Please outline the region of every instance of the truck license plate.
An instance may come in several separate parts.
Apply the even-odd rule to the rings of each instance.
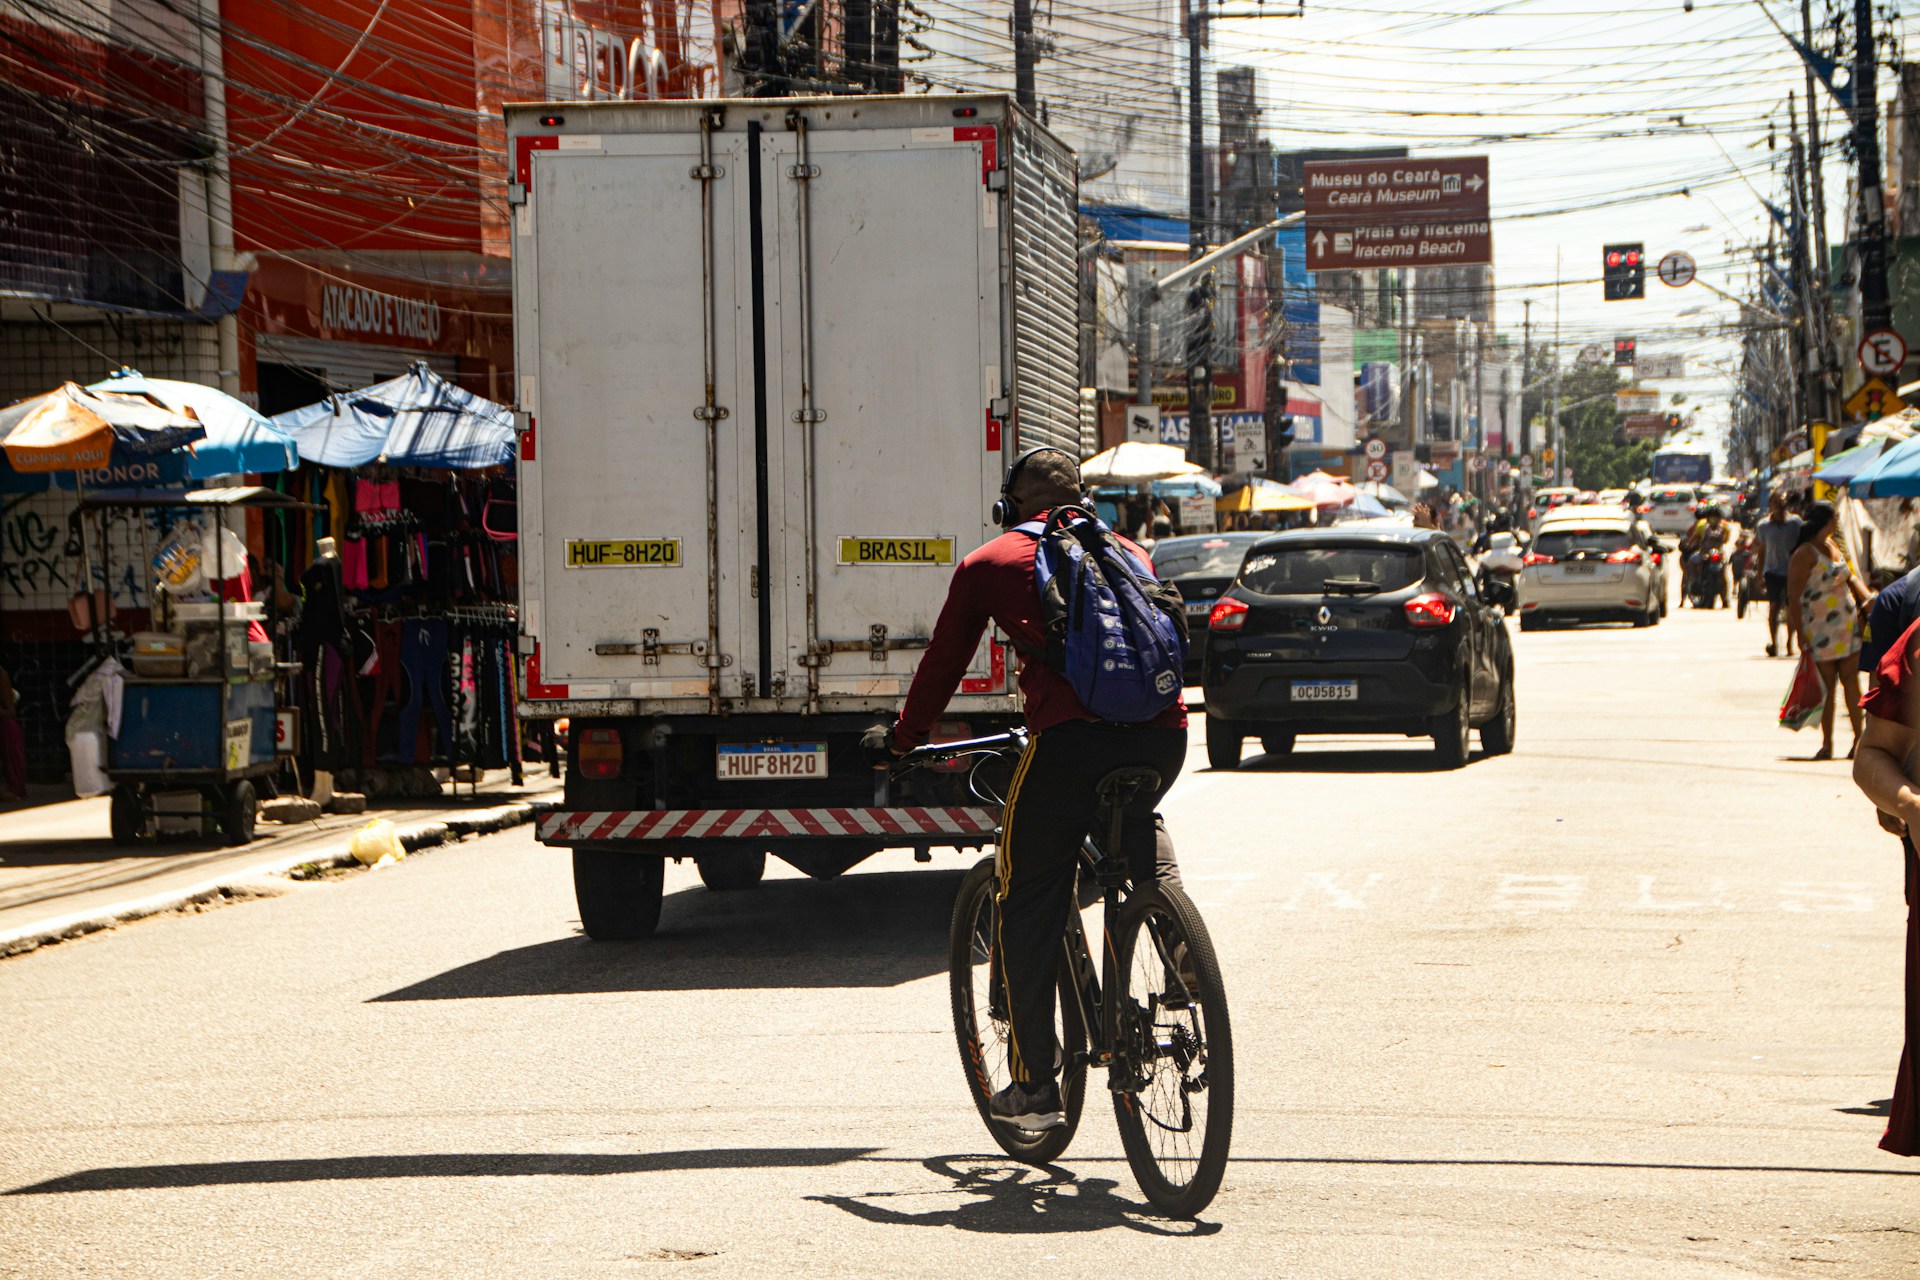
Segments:
[[[1357,679],[1339,680],[1296,680],[1291,683],[1291,700],[1298,702],[1358,701]]]
[[[827,774],[827,745],[823,742],[743,744],[720,744],[717,749],[717,778],[721,781],[805,778],[825,778]]]

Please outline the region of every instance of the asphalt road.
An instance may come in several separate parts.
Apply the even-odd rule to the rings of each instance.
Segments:
[[[1167,806],[1189,883],[1215,932],[1236,1017],[1240,1109],[1227,1185],[1199,1224],[1155,1218],[1131,1183],[1109,1112],[1093,1107],[1065,1161],[1041,1172],[999,1158],[966,1099],[948,1022],[943,930],[964,858],[887,855],[830,884],[786,872],[746,894],[708,894],[687,868],[671,871],[662,936],[649,944],[593,945],[578,935],[565,858],[516,831],[200,915],[156,919],[0,963],[0,1274],[11,1276],[789,1276],[1171,1275],[1662,1277],[1912,1275],[1920,1261],[1920,1167],[1875,1149],[1900,1044],[1902,893],[1897,846],[1877,830],[1840,764],[1803,762],[1817,742],[1771,725],[1789,667],[1762,657],[1756,624],[1678,613],[1652,632],[1612,628],[1519,635],[1520,748],[1453,774],[1428,771],[1424,743],[1308,739],[1293,760],[1213,774],[1197,747]]]

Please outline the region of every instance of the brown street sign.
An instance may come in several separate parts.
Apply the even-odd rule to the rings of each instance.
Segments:
[[[1429,157],[1305,163],[1302,191],[1309,237],[1317,226],[1352,227],[1434,220],[1486,220],[1489,216],[1488,160],[1484,155],[1436,158]]]
[[[1452,220],[1417,220],[1398,225],[1319,227],[1306,228],[1306,271],[1373,269],[1395,267],[1489,264],[1493,261],[1490,222],[1484,218]]]
[[[1664,433],[1668,426],[1665,414],[1653,412],[1635,412],[1623,414],[1620,420],[1622,437],[1629,441],[1657,439]]]

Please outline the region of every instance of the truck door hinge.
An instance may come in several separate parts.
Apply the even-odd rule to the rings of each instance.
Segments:
[[[996,169],[986,174],[985,185],[989,191],[1004,191],[1007,187],[1007,172],[1002,169]]]
[[[792,413],[791,420],[799,424],[815,424],[825,421],[827,416],[824,410],[816,409],[797,410]]]
[[[787,176],[795,180],[806,181],[820,176],[820,170],[817,165],[809,164],[801,165],[797,164],[787,167]]]
[[[692,167],[690,171],[690,177],[699,181],[717,180],[725,176],[725,169],[721,166],[703,163]]]
[[[758,598],[760,594],[760,570],[758,565],[751,565],[750,570],[749,582],[750,592],[750,598]]]
[[[507,199],[509,206],[520,206],[528,203],[528,188],[526,184],[515,182],[509,182],[507,190]]]
[[[698,421],[717,421],[726,419],[730,416],[730,412],[726,407],[718,405],[702,405],[696,407],[692,414]]]
[[[888,628],[883,624],[871,624],[869,632],[869,655],[871,662],[884,663],[887,659],[887,640]]]

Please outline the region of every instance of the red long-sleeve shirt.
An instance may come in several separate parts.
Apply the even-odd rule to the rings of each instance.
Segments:
[[[904,748],[923,744],[960,683],[989,623],[996,623],[1020,651],[1018,683],[1023,696],[1027,726],[1034,734],[1067,721],[1098,719],[1085,708],[1064,676],[1028,654],[1044,651],[1042,606],[1034,574],[1035,539],[1025,533],[1007,532],[980,547],[959,563],[927,650],[920,661],[895,728],[896,743]],[[1184,728],[1187,723],[1185,703],[1178,699],[1151,722],[1162,727]],[[1145,561],[1149,558],[1138,546],[1122,537],[1122,545]],[[1033,518],[1044,522],[1046,512]]]

